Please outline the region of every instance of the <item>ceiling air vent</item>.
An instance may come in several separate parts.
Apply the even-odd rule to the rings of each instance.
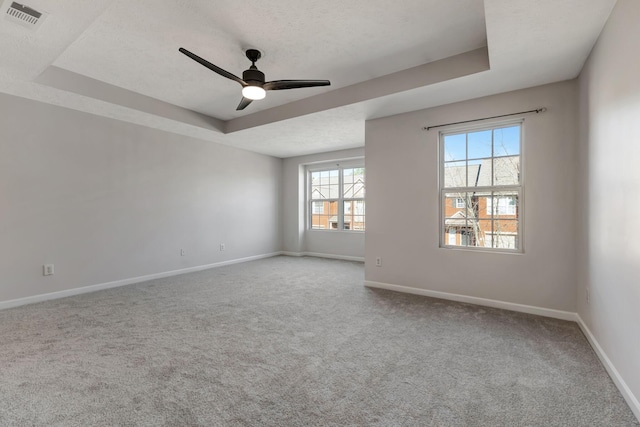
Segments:
[[[7,20],[12,21],[29,28],[35,29],[39,26],[46,16],[46,13],[37,11],[25,5],[14,2],[12,2],[10,6],[6,9],[6,14],[5,16]]]

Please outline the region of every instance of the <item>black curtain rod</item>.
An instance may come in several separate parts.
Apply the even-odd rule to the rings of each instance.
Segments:
[[[520,112],[501,115],[471,120],[442,124],[426,127],[421,128],[426,131],[436,128],[447,126],[467,123],[485,120],[505,117],[524,114],[531,113],[540,113],[546,111],[546,107],[542,107],[537,109]]]

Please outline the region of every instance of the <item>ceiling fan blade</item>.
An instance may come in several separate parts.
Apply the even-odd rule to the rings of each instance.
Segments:
[[[275,81],[271,81],[264,84],[263,87],[266,90],[281,90],[312,87],[325,86],[330,86],[330,81],[326,80],[277,80]]]
[[[242,110],[246,108],[252,101],[253,100],[243,97],[242,98],[236,110]]]
[[[231,73],[213,64],[206,60],[183,48],[179,48],[179,51],[190,58],[213,71],[222,76],[240,83],[243,87],[248,85],[245,81]]]

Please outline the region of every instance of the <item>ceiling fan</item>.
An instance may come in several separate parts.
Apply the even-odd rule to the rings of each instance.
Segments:
[[[245,70],[242,75],[242,79],[183,48],[179,48],[180,52],[220,75],[234,81],[238,82],[242,87],[242,98],[236,110],[243,110],[254,100],[263,99],[269,90],[281,90],[322,86],[326,86],[330,85],[330,81],[326,80],[278,80],[265,82],[265,76],[255,65],[256,61],[261,58],[261,52],[255,49],[250,49],[246,50],[246,56],[252,63],[249,69]]]

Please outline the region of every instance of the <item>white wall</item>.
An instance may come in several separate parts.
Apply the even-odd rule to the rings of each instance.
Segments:
[[[4,301],[135,277],[276,252],[281,249],[280,192],[282,160],[237,149],[7,95],[0,94],[0,284],[0,301]],[[43,277],[41,266],[46,263],[55,264],[55,275]],[[226,252],[219,251],[219,244],[225,242]],[[180,256],[180,248],[186,249],[186,256]]]
[[[628,387],[636,416],[640,417],[640,304],[640,243],[638,229],[640,214],[639,188],[640,184],[640,44],[640,3],[636,0],[619,0],[610,17],[580,76],[580,105],[581,200],[582,222],[579,265],[579,280],[577,290],[578,312],[581,317]],[[586,301],[587,289],[590,295],[590,303]]]
[[[462,295],[565,311],[575,312],[575,226],[572,220],[577,211],[574,197],[577,131],[575,107],[577,87],[574,80],[374,120],[366,122],[367,222],[365,277],[367,281]],[[422,131],[421,127],[522,111],[544,106],[549,110],[545,113],[525,115],[523,168],[524,178],[524,254],[493,253],[439,248],[438,143],[438,130]],[[375,267],[375,257],[382,257],[382,267]]]
[[[351,259],[364,259],[365,234],[361,232],[337,231],[315,231],[305,230],[305,169],[306,165],[315,163],[344,160],[364,157],[364,149],[358,147],[357,149],[343,150],[318,154],[288,158],[283,160],[283,247],[285,252],[292,254],[302,254],[307,253],[341,257]]]

